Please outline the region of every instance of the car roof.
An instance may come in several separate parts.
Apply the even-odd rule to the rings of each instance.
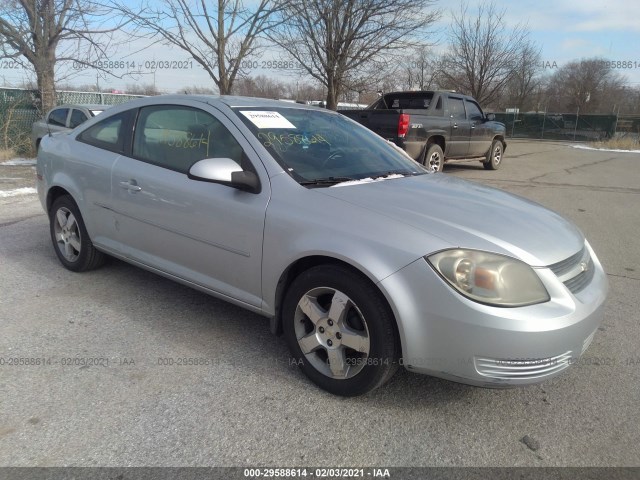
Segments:
[[[230,107],[280,107],[293,108],[317,110],[319,107],[303,104],[299,104],[294,102],[282,100],[269,99],[253,97],[233,96],[220,96],[218,97],[212,97],[225,104]]]
[[[187,101],[205,103],[215,107],[236,108],[234,107],[247,108],[283,108],[326,112],[328,114],[337,114],[336,112],[315,106],[311,105],[292,103],[279,100],[260,98],[236,96],[228,96],[189,94],[165,94],[139,98],[115,105],[110,110],[109,115],[116,115],[126,110],[131,109],[168,104],[180,104]]]
[[[137,107],[149,105],[157,105],[167,101],[197,101],[213,105],[218,105],[222,104],[231,108],[236,107],[275,108],[280,107],[313,110],[326,110],[310,105],[287,102],[286,101],[253,97],[222,95],[176,94],[166,94],[146,97],[134,100],[125,104],[120,104],[117,106],[126,105],[134,105]]]
[[[114,105],[96,104],[64,104],[56,106],[52,109],[65,108],[83,108],[89,110],[106,110]]]

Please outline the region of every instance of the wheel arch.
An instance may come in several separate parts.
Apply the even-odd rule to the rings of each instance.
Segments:
[[[46,200],[46,209],[47,213],[49,213],[54,202],[58,198],[62,196],[67,195],[73,198],[73,195],[66,189],[60,186],[56,185],[57,186],[53,186],[48,190]]]
[[[316,254],[302,257],[295,260],[282,272],[278,281],[275,293],[274,305],[275,313],[271,316],[270,327],[273,334],[278,335],[282,335],[282,304],[287,291],[294,279],[304,272],[316,266],[328,265],[341,266],[351,271],[356,274],[375,288],[384,300],[394,321],[394,327],[398,341],[401,345],[401,337],[397,319],[393,308],[386,293],[380,287],[379,283],[369,274],[362,269],[348,262],[338,258],[327,255],[320,255]]]
[[[507,146],[504,135],[500,134],[496,135],[495,135],[492,141],[492,143],[496,140],[500,140],[503,146],[503,152],[506,151]]]
[[[48,212],[55,199],[62,195],[69,195],[74,201],[78,207],[81,213],[85,218],[85,209],[83,204],[85,200],[85,196],[83,190],[76,180],[69,174],[69,173],[59,170],[53,174],[48,182],[48,187],[46,195],[46,207]]]
[[[444,154],[446,147],[446,143],[445,134],[437,132],[439,133],[430,133],[425,143],[424,151],[425,155],[429,147],[433,144],[438,144],[441,148]]]

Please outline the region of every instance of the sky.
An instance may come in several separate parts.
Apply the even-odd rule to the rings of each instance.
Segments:
[[[632,0],[521,0],[517,1],[495,0],[496,8],[506,11],[504,18],[508,27],[524,23],[530,32],[531,38],[541,47],[542,63],[546,73],[552,73],[569,61],[597,56],[611,62],[618,72],[626,77],[630,85],[640,87],[640,3]],[[96,78],[96,71],[77,72],[68,82],[74,85],[91,84],[98,82],[102,89],[125,90],[127,85],[135,83],[154,84],[160,91],[169,92],[183,91],[193,85],[212,87],[212,82],[202,68],[194,62],[180,49],[159,44],[149,46],[147,40],[138,40],[130,43],[113,53],[110,59],[126,62],[142,73],[134,77],[114,78]],[[458,12],[460,3],[437,0],[436,7],[442,11],[442,17],[435,26],[433,36],[427,40],[436,44],[433,49],[436,53],[445,50],[452,11]],[[0,60],[0,85],[15,86],[30,78],[28,72]],[[280,70],[262,69],[263,61],[279,58],[276,52],[268,51],[260,59],[253,59],[258,68],[250,71],[252,75],[268,75],[295,83],[298,78]],[[171,62],[168,69],[157,69],[153,72],[153,62],[167,62]],[[472,13],[483,0],[468,0],[469,9]],[[128,68],[111,70],[117,74],[124,73]]]
[[[559,66],[572,60],[597,56],[621,66],[619,73],[626,76],[630,84],[636,86],[640,85],[640,2],[625,0],[540,0],[536,1],[523,0],[516,2],[500,1],[499,5],[506,9],[506,20],[513,25],[523,21],[530,30],[532,39],[542,47],[542,57],[545,65],[556,63]],[[626,67],[622,62],[627,62]]]

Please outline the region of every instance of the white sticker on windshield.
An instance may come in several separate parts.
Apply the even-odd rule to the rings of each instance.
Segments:
[[[241,111],[241,113],[260,129],[275,129],[279,128],[294,129],[297,128],[284,117],[280,113],[273,111]]]

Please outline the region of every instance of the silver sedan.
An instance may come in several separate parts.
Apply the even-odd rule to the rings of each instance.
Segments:
[[[586,350],[602,320],[608,282],[596,255],[578,228],[559,215],[523,198],[438,173],[432,174],[372,132],[339,114],[296,104],[240,97],[164,96],[137,100],[110,109],[67,135],[43,137],[37,163],[38,193],[50,220],[50,232],[56,254],[66,268],[79,272],[98,267],[108,254],[269,317],[273,333],[284,334],[294,360],[312,381],[333,394],[360,395],[384,384],[399,367],[479,386],[512,386],[538,382],[561,373]]]
[[[110,107],[109,105],[77,104],[71,105],[63,105],[56,107],[48,112],[43,118],[35,122],[32,127],[31,139],[35,150],[37,151],[42,138],[47,135],[58,132],[67,132],[75,128],[89,119],[101,113]]]

